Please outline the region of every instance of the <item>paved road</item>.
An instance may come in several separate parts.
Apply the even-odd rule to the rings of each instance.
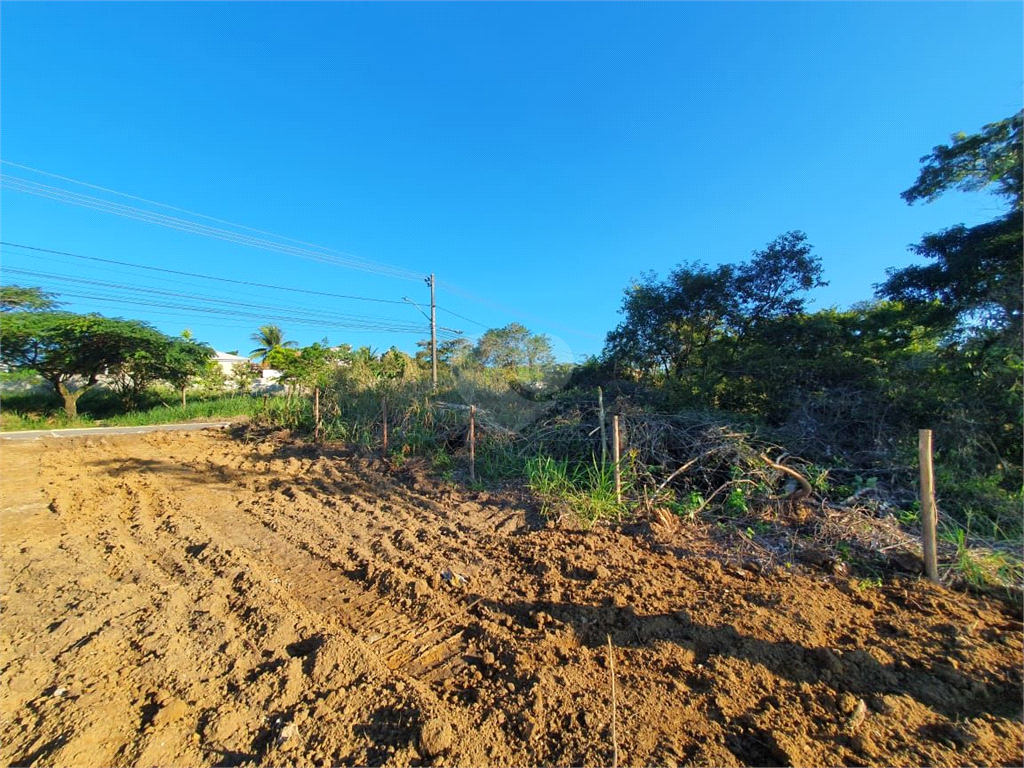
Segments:
[[[235,422],[212,422],[210,423],[188,423],[131,427],[108,427],[38,430],[6,432],[0,433],[0,440],[35,440],[47,437],[76,437],[83,436],[133,434],[155,431],[180,431],[225,428]]]

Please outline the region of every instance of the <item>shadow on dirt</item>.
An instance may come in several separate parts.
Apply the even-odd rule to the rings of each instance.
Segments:
[[[638,615],[632,607],[562,603],[539,604],[530,602],[503,603],[484,599],[483,604],[492,610],[505,613],[523,625],[532,625],[539,607],[556,621],[572,627],[581,643],[591,648],[603,647],[609,638],[619,648],[644,648],[659,642],[673,642],[691,649],[694,655],[692,669],[678,669],[679,681],[699,693],[718,686],[717,680],[702,667],[716,657],[728,657],[759,665],[775,675],[797,683],[824,684],[838,693],[850,693],[858,696],[907,695],[934,711],[952,719],[971,716],[984,712],[1004,717],[1019,717],[1022,687],[1014,682],[993,690],[950,666],[938,664],[932,669],[896,661],[891,664],[882,664],[863,647],[838,654],[828,647],[809,647],[790,641],[768,641],[742,634],[731,625],[706,625],[693,622],[685,609],[672,614]],[[941,648],[936,647],[932,657],[938,662],[946,657]]]

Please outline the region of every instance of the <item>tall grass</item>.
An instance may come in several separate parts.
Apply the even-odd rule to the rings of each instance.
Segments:
[[[528,486],[542,502],[542,512],[549,517],[560,517],[570,515],[589,527],[602,520],[620,520],[624,510],[617,500],[613,465],[609,463],[603,465],[595,456],[588,464],[572,464],[567,460],[559,460],[543,454],[526,460],[525,471]]]

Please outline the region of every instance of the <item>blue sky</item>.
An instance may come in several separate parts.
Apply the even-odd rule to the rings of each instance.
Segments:
[[[1019,3],[887,3],[369,4],[299,3],[45,4],[4,2],[0,10],[0,169],[9,179],[0,198],[2,240],[49,250],[298,290],[245,286],[4,246],[0,255],[1,282],[43,286],[65,296],[67,309],[143,319],[172,335],[186,328],[219,349],[251,350],[250,335],[266,315],[302,345],[318,340],[414,350],[426,321],[404,296],[425,307],[430,297],[422,276],[437,273],[439,324],[472,335],[515,321],[553,337],[564,356],[599,353],[605,334],[619,322],[622,291],[642,270],[664,273],[683,261],[739,262],[786,230],[804,230],[832,284],[814,294],[814,307],[845,306],[869,299],[888,268],[915,262],[905,248],[930,230],[993,218],[1000,201],[984,194],[953,194],[931,205],[908,206],[898,197],[917,177],[919,158],[957,131],[973,132],[1022,108],[1024,7]],[[239,243],[238,236],[255,233],[77,184],[72,179],[300,241],[287,253]],[[226,241],[140,220],[139,208],[237,233]],[[353,255],[369,263],[369,271],[303,258],[294,251]],[[342,326],[341,315],[380,327],[413,329],[403,333]],[[69,192],[89,195],[91,208],[50,199]],[[132,206],[133,219],[94,209],[112,203]],[[398,303],[357,301],[299,291],[375,298]],[[26,183],[48,185],[48,198],[26,193]]]

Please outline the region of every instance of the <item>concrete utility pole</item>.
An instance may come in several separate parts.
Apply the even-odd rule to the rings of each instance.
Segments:
[[[432,388],[435,392],[437,388],[437,352],[436,329],[435,277],[432,272],[427,281],[430,287],[431,310],[430,313],[431,335],[432,386]]]

